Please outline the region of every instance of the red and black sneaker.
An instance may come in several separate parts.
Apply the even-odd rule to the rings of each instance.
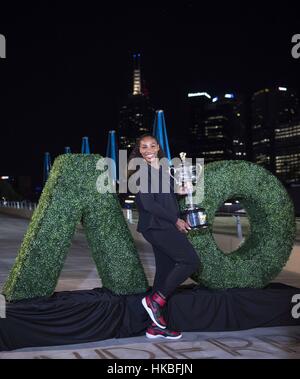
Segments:
[[[166,304],[166,300],[161,296],[157,293],[152,294],[154,295],[149,295],[144,298],[143,297],[142,303],[145,309],[148,313],[154,323],[159,327],[163,329],[166,328],[166,322],[162,314],[162,309],[165,304]]]
[[[171,329],[163,329],[159,328],[156,324],[152,324],[152,326],[148,327],[147,331],[146,332],[146,337],[150,339],[154,339],[161,338],[177,340],[181,338],[182,336],[183,335],[179,332],[170,330]]]

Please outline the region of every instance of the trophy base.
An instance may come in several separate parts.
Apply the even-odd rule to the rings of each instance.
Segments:
[[[208,224],[204,225],[205,224],[201,225],[191,226],[191,229],[194,230],[202,230],[208,228]]]
[[[191,207],[191,206],[182,211],[182,218],[189,224],[192,229],[204,229],[208,228],[207,215],[205,209],[197,206]]]

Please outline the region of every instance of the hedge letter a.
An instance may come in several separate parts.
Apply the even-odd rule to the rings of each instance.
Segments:
[[[146,291],[148,284],[133,240],[124,217],[116,193],[98,193],[96,186],[97,178],[101,174],[97,168],[98,159],[105,159],[99,155],[87,154],[65,154],[56,158],[49,177],[41,196],[38,206],[33,215],[15,263],[5,284],[3,292],[7,300],[11,301],[42,296],[50,296],[54,291],[77,225],[81,220],[100,277],[104,286],[117,294],[126,294],[137,293]]]

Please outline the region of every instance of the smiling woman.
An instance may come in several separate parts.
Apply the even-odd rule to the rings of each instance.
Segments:
[[[155,137],[150,134],[144,134],[137,138],[136,143],[129,157],[128,162],[129,162],[136,158],[144,158],[148,163],[155,162],[155,157],[157,157],[159,159],[165,158],[165,155],[162,149],[159,148],[159,144]],[[128,169],[128,178],[137,170]]]
[[[152,246],[155,257],[156,271],[151,294],[145,296],[141,302],[152,320],[152,325],[148,327],[146,334],[147,338],[159,338],[178,339],[182,336],[180,332],[168,329],[164,314],[167,302],[178,286],[197,270],[200,264],[199,256],[187,238],[186,233],[191,229],[188,223],[180,217],[180,212],[174,189],[174,184],[168,171],[166,173],[159,158],[165,155],[162,150],[156,138],[149,134],[139,137],[129,160],[129,167],[133,158],[142,157],[142,165],[147,167],[145,171],[147,182],[146,190],[140,187],[136,196],[136,203],[139,213],[139,220],[137,229]],[[166,181],[169,185],[166,192]]]

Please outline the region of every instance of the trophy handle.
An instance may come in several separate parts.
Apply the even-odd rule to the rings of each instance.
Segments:
[[[175,166],[171,167],[168,168],[169,174],[174,180],[176,183],[176,184],[180,184],[179,183],[175,177],[175,174],[177,170],[175,170],[177,169],[173,167]],[[171,170],[175,171],[174,172],[174,177],[171,173]]]
[[[197,167],[199,167],[198,171],[196,167],[196,178],[198,180],[202,173],[203,169],[203,165],[202,165],[199,163],[197,163],[196,166]]]

